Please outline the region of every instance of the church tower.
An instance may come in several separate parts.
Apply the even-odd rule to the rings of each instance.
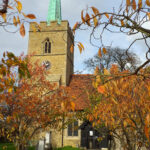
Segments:
[[[31,58],[32,62],[38,61],[41,65],[45,63],[45,69],[49,70],[50,73],[47,79],[53,82],[57,82],[60,85],[68,86],[70,79],[70,77],[73,73],[74,58],[74,54],[70,51],[70,47],[74,44],[74,37],[72,33],[72,31],[69,25],[68,21],[62,20],[61,19],[61,1],[59,0],[50,0],[47,22],[40,22],[40,24],[41,30],[36,32],[33,31],[33,27],[34,25],[32,22],[30,25],[29,38],[28,55],[33,55]]]

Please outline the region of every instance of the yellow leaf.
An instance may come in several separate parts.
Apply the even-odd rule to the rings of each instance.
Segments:
[[[124,22],[125,21],[121,20],[121,26],[124,26]]]
[[[79,23],[77,21],[76,23],[73,27],[73,33],[75,33],[75,31],[77,28]]]
[[[101,59],[102,56],[101,47],[100,49],[99,47],[98,55]]]
[[[130,0],[126,0],[126,6],[128,7],[130,4]]]
[[[8,91],[10,93],[12,93],[13,89],[14,88],[9,88]]]
[[[150,6],[150,1],[148,0],[146,0],[147,7],[148,6]]]
[[[82,48],[78,43],[78,47],[81,55],[83,49]]]
[[[2,13],[1,15],[5,23],[6,21],[7,23],[6,17],[6,13]]]
[[[73,53],[74,49],[74,44],[72,44],[70,48],[71,53]]]
[[[21,24],[20,29],[20,33],[23,38],[25,35],[25,29],[24,24]]]
[[[21,13],[22,7],[22,3],[21,2],[16,0],[17,4],[16,9],[17,7],[18,12]]]
[[[84,50],[84,47],[82,43],[80,42],[78,42],[82,49]]]
[[[86,13],[85,20],[88,26],[91,26],[90,21],[90,17],[88,13]]]
[[[20,20],[18,15],[17,18],[17,23],[20,24]]]
[[[104,75],[110,75],[110,72],[106,69],[104,67]]]
[[[116,100],[112,97],[111,98],[112,102],[115,102],[113,103],[118,104]]]
[[[97,8],[93,7],[91,7],[95,15],[99,14],[99,10]]]
[[[134,0],[132,0],[132,6],[133,10],[136,10],[136,1]]]
[[[17,21],[15,15],[13,18],[13,23],[16,27],[17,25]]]
[[[99,93],[104,94],[105,90],[105,87],[103,86],[99,86],[97,89]]]
[[[96,17],[93,18],[94,22],[94,26],[97,27],[98,23],[98,21]]]
[[[36,19],[35,15],[33,14],[29,14],[25,16],[27,17],[26,18],[32,19]]]
[[[142,7],[142,0],[139,0],[138,3],[138,8],[141,9]]]
[[[75,110],[75,103],[73,102],[71,102],[71,108],[74,112]]]
[[[0,73],[0,79],[4,78],[3,77],[2,73],[1,75]]]
[[[105,15],[109,20],[109,14],[106,13]]]
[[[107,54],[107,52],[106,48],[103,48],[103,53],[106,54]]]
[[[150,12],[147,12],[147,15],[149,18],[150,21]]]

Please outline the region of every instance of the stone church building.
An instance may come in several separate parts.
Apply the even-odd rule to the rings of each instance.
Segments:
[[[38,60],[40,64],[45,64],[46,69],[50,71],[50,75],[48,76],[48,80],[56,83],[60,86],[69,86],[72,90],[72,96],[78,97],[75,102],[76,106],[76,110],[81,111],[88,106],[86,90],[91,85],[91,81],[89,79],[89,75],[74,75],[74,53],[70,52],[70,48],[74,43],[74,37],[71,29],[67,20],[61,20],[61,5],[60,0],[50,0],[48,15],[47,22],[40,22],[41,31],[33,32],[33,23],[30,24],[29,39],[28,55],[32,55],[32,63]],[[92,149],[99,148],[108,148],[108,141],[107,139],[100,144],[96,139],[98,135],[88,122],[88,121],[83,123],[80,121],[75,121],[74,123],[69,125],[64,131],[63,145],[65,146],[69,145],[75,147],[83,147]],[[46,139],[48,139],[48,143],[51,143],[52,147],[62,147],[62,135],[59,131],[52,130],[47,136],[51,137]],[[78,126],[78,129],[75,129],[75,126]]]

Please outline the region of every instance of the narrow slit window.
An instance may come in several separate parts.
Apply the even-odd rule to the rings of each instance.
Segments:
[[[45,42],[45,46],[44,51],[46,53],[51,53],[51,44],[48,38]]]
[[[47,53],[47,41],[45,44],[45,53]]]
[[[48,46],[48,53],[51,53],[51,43],[49,41]]]

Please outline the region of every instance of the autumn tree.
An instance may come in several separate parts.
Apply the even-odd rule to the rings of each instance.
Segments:
[[[18,150],[24,150],[31,140],[35,135],[42,131],[46,131],[46,127],[53,127],[58,128],[59,124],[62,120],[62,116],[66,115],[67,110],[72,108],[72,104],[65,94],[65,90],[63,88],[57,89],[58,84],[50,83],[47,79],[47,72],[44,66],[40,66],[36,62],[33,66],[28,61],[27,65],[29,73],[29,76],[18,77],[15,75],[13,70],[9,70],[9,75],[5,74],[1,79],[1,85],[6,85],[2,87],[10,86],[2,90],[1,89],[0,100],[0,105],[1,103],[0,112],[0,117],[1,135],[7,137],[11,141],[17,146]],[[22,72],[19,68],[19,72],[23,73],[24,71]],[[2,65],[6,62],[2,61]],[[20,61],[25,61],[20,58]]]
[[[107,127],[114,138],[119,140],[119,142],[122,148],[127,150],[142,149],[143,146],[146,150],[150,149],[149,132],[149,101],[150,97],[149,92],[149,67],[147,67],[150,61],[149,55],[150,49],[149,45],[148,40],[150,36],[150,30],[147,28],[145,28],[145,24],[149,22],[150,16],[149,10],[150,4],[149,0],[127,0],[122,2],[118,10],[106,11],[102,12],[98,8],[94,7],[90,7],[86,9],[81,11],[81,22],[77,22],[73,28],[74,33],[78,29],[85,27],[89,27],[92,31],[90,37],[91,44],[98,48],[98,54],[104,56],[107,52],[107,47],[105,44],[104,37],[106,32],[110,32],[110,34],[121,33],[127,36],[131,36],[134,35],[135,39],[127,46],[126,50],[126,54],[129,55],[129,51],[136,42],[140,41],[144,42],[147,49],[140,52],[145,54],[146,61],[132,72],[126,71],[122,72],[121,73],[117,67],[113,66],[110,71],[96,68],[95,72],[96,74],[96,78],[92,85],[97,89],[97,94],[91,94],[91,98],[93,103],[89,110],[89,114],[87,118],[91,121],[96,128],[103,126]],[[92,43],[93,40],[98,40],[98,42]],[[80,45],[79,49],[82,51],[83,49]],[[101,31],[100,33],[96,31]],[[94,44],[99,42],[99,44]]]
[[[112,9],[114,10],[106,12],[108,11],[101,12],[98,8],[94,7],[90,7],[84,10],[82,10],[81,15],[81,21],[76,23],[73,28],[74,34],[77,29],[78,29],[86,27],[90,28],[92,31],[90,34],[90,40],[92,44],[93,45],[98,48],[98,53],[105,54],[107,51],[103,35],[104,36],[106,32],[110,32],[110,34],[116,34],[121,33],[125,35],[130,36],[134,35],[134,37],[139,37],[132,40],[132,42],[126,48],[126,52],[128,55],[128,52],[137,41],[142,41],[146,44],[145,45],[147,48],[143,53],[146,51],[145,55],[146,61],[134,71],[136,75],[140,69],[147,65],[150,61],[149,56],[150,48],[148,42],[148,40],[150,36],[150,30],[144,26],[145,24],[149,22],[150,16],[149,9],[150,5],[150,1],[148,0],[126,0],[121,3],[119,8],[118,10]],[[81,44],[80,42],[76,44],[78,45],[80,51],[82,51],[84,48]],[[94,39],[96,41],[98,41],[93,43]],[[100,44],[95,44],[95,43],[99,43]]]
[[[98,65],[101,70],[103,66],[105,68],[107,69],[110,69],[112,64],[117,64],[120,70],[120,71],[127,70],[134,71],[138,66],[139,64],[140,66],[140,60],[136,54],[132,52],[128,52],[128,56],[126,53],[126,51],[127,50],[123,49],[116,47],[118,48],[107,48],[107,54],[102,57],[102,54],[100,53],[95,55],[95,56],[84,61],[85,66],[90,70],[95,70],[95,69]]]
[[[150,105],[149,106],[150,94],[150,78],[149,80],[150,70],[148,66],[146,69],[139,71],[145,76],[130,75],[128,71],[120,72],[117,66],[113,65],[110,71],[104,69],[104,74],[99,75],[98,73],[96,76],[96,80],[92,83],[97,90],[97,94],[91,94],[90,98],[91,102],[88,113],[87,117],[93,124],[96,129],[101,131],[102,127],[104,127],[108,129],[110,135],[112,136],[114,147],[112,146],[114,149],[118,146],[126,150],[134,150],[138,149],[139,150],[143,148],[150,149],[150,121],[149,117],[150,109],[149,111]],[[119,77],[124,75],[128,74],[129,76],[124,78]],[[116,77],[114,80],[114,76]]]

